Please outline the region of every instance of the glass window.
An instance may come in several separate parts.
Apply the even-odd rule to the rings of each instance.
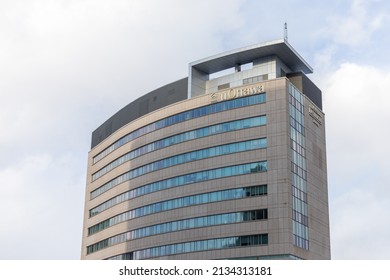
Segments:
[[[164,160],[152,163],[146,166],[144,166],[138,169],[133,170],[120,176],[109,182],[97,189],[91,192],[91,198],[94,198],[104,192],[114,187],[122,182],[141,175],[163,167],[171,166],[172,165],[171,161],[176,162],[179,158],[179,162],[185,154],[176,156]],[[102,169],[93,175],[95,179],[98,177],[103,175],[111,169],[106,167],[104,170]],[[229,145],[223,145],[219,147],[221,147],[223,151],[228,151],[235,146]],[[207,153],[211,152],[213,157],[216,152],[210,149],[215,149],[215,147],[211,148],[205,149]],[[196,158],[196,154],[191,154],[192,159]],[[233,148],[231,152],[234,152]]]
[[[199,108],[177,114],[158,121],[145,126],[134,131],[123,137],[113,144],[104,150],[93,158],[93,162],[94,164],[101,159],[114,150],[128,142],[147,133],[176,123],[205,115],[223,111],[224,110],[242,107],[245,106],[257,104],[265,102],[265,93],[261,94],[247,97],[240,98],[235,100],[231,100],[209,105]]]
[[[260,186],[250,187],[234,189],[197,195],[193,196],[189,196],[171,200],[164,201],[134,209],[119,215],[115,216],[96,225],[89,228],[89,233],[92,234],[125,220],[128,220],[162,211],[165,211],[171,209],[189,206],[190,205],[220,201],[231,199],[235,199],[245,197],[263,195],[267,193],[267,185],[262,185]],[[292,201],[295,203],[295,200]]]

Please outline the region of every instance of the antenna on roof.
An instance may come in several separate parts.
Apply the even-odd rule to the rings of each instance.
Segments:
[[[287,22],[285,22],[284,27],[284,40],[287,41],[288,41],[288,35]]]

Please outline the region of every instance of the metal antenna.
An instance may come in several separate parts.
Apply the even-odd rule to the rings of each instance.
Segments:
[[[285,22],[284,27],[284,40],[287,41],[288,41],[288,35],[287,22]]]

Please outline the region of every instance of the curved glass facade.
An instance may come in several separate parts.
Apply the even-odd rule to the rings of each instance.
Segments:
[[[221,191],[199,194],[191,196],[183,197],[156,203],[137,208],[120,214],[105,220],[93,226],[88,229],[88,234],[91,235],[119,223],[140,217],[152,214],[175,209],[180,208],[202,204],[217,202],[228,200],[239,199],[249,197],[265,195],[267,194],[267,185],[261,185],[259,186],[245,187]]]
[[[259,149],[266,148],[267,141],[264,137],[260,139],[258,139],[235,143],[228,144],[190,152],[163,159],[130,171],[133,178],[161,169],[196,160],[204,159],[212,157]],[[105,202],[90,210],[90,217],[91,217],[113,206],[131,198],[130,191],[117,196]]]
[[[155,247],[115,256],[107,259],[110,260],[137,260],[153,258],[170,255],[187,253],[221,249],[253,246],[264,245],[268,245],[268,234],[260,234],[256,235],[231,237],[203,240],[181,243],[167,245],[163,246]]]
[[[265,102],[265,93],[261,93],[261,94],[244,97],[217,103],[205,106],[173,115],[137,129],[118,140],[114,143],[105,149],[93,158],[93,163],[97,162],[110,153],[121,146],[141,136],[156,130],[182,122],[190,120],[208,115],[217,113],[233,109],[240,108]]]
[[[202,171],[179,176],[149,184],[142,186],[130,191],[129,194],[131,198],[138,196],[165,189],[178,186],[209,180],[232,176],[245,174],[262,171],[263,172],[267,170],[267,161],[262,161],[262,162],[246,164],[235,166],[225,167],[209,170]],[[93,198],[126,181],[130,181],[132,173],[128,172],[116,178],[108,183],[97,189],[91,192],[91,197]]]
[[[267,219],[267,209],[260,209],[258,210],[246,211],[242,212],[230,213],[215,215],[205,216],[182,220],[164,223],[142,228],[137,229],[120,234],[103,240],[87,247],[87,253],[89,254],[117,244],[136,239],[161,234],[190,229],[212,226],[232,224],[235,223],[263,220]]]
[[[255,117],[232,121],[205,127],[189,131],[168,137],[151,143],[143,146],[132,151],[118,158],[102,168],[98,171],[92,175],[92,180],[96,180],[113,169],[122,164],[145,154],[174,145],[188,141],[194,140],[213,135],[244,129],[265,125],[266,123],[266,116],[258,116],[260,117]]]

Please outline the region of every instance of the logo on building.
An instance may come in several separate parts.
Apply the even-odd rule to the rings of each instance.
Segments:
[[[236,98],[243,97],[260,93],[264,93],[265,89],[264,85],[258,85],[254,86],[249,86],[229,89],[210,94],[211,100],[211,102],[218,102]]]
[[[312,106],[309,106],[309,114],[312,118],[315,125],[316,124],[318,126],[322,124],[322,117],[320,113]]]

